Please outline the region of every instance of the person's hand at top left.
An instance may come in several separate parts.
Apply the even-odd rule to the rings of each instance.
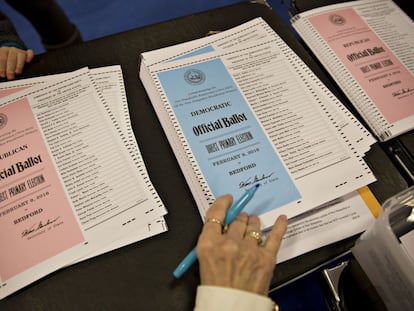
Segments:
[[[24,50],[14,47],[4,46],[0,48],[0,78],[6,78],[9,80],[13,80],[15,77],[15,75],[21,74],[26,63],[30,63],[34,57],[34,53],[32,49]]]

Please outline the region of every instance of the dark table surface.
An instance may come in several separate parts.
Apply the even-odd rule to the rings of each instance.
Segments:
[[[202,37],[210,30],[224,30],[235,26],[259,16],[263,17],[324,81],[334,91],[341,95],[279,17],[267,7],[260,4],[243,3],[129,31],[95,40],[59,51],[38,55],[25,71],[23,78],[71,71],[86,66],[92,68],[120,64],[122,68],[133,129],[151,179],[169,212],[165,219],[170,231],[60,270],[45,277],[0,301],[0,310],[191,310],[193,306],[196,289],[199,281],[197,264],[193,267],[178,281],[173,278],[172,272],[183,256],[195,245],[202,223],[190,191],[150,102],[138,77],[139,56],[142,52]],[[355,236],[345,240],[298,257],[277,266],[272,283],[272,287],[278,286],[347,251],[354,244]],[[375,145],[365,158],[379,180],[369,186],[381,203],[387,198],[407,187],[407,183],[398,172],[380,145]]]

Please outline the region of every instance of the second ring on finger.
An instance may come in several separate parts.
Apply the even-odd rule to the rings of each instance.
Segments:
[[[259,246],[262,242],[262,237],[260,227],[260,220],[257,216],[253,215],[249,217],[247,226],[246,230],[244,234],[244,238],[246,241],[250,241],[256,240],[256,242]]]
[[[262,236],[260,231],[251,230],[247,230],[245,234],[245,237],[248,238],[252,238],[256,240],[258,245],[261,245],[262,243]]]

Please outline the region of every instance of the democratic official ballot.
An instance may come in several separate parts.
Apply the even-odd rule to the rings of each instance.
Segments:
[[[246,212],[259,214],[264,229],[273,224],[278,214],[284,214],[293,217],[331,200],[351,192],[375,179],[361,157],[374,140],[351,116],[302,61],[262,19],[258,18],[247,23],[215,35],[159,50],[147,52],[141,55],[140,77],[149,96],[197,203],[202,218],[209,206],[218,195],[230,193],[237,197],[253,184],[261,183],[258,194],[246,208]]]
[[[370,0],[366,1],[354,1],[327,6],[301,13],[291,19],[293,26],[332,76],[379,139],[385,141],[397,136],[414,128],[414,67],[412,61],[414,57],[414,25],[412,21],[396,4],[389,0]]]

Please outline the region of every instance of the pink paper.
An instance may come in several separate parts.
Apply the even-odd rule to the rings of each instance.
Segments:
[[[20,86],[22,87],[17,87],[6,89],[0,90],[0,98],[2,98],[10,95],[23,90],[28,88],[31,86]]]
[[[414,77],[391,51],[359,16],[353,9],[342,9],[312,17],[309,20],[315,28],[325,40],[358,82],[378,108],[388,122],[393,123],[414,114]]]
[[[0,278],[4,281],[34,266],[39,263],[64,251],[84,241],[83,235],[60,181],[30,106],[25,98],[0,108]]]

